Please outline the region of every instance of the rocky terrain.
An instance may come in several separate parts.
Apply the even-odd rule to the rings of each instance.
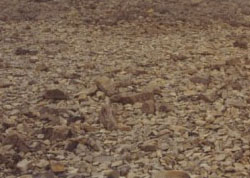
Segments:
[[[249,56],[250,22],[250,2],[246,0],[229,0],[225,1],[209,0],[145,0],[126,1],[118,0],[21,0],[0,0],[0,172],[0,177],[9,178],[172,178],[250,178],[250,60]]]

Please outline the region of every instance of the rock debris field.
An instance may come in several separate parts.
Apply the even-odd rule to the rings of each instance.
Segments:
[[[246,0],[229,0],[225,1],[205,0],[164,0],[148,1],[137,0],[133,1],[111,0],[60,0],[1,0],[0,5],[0,168],[0,177],[5,178],[168,178],[250,178],[250,60],[249,55],[250,23],[250,2]]]

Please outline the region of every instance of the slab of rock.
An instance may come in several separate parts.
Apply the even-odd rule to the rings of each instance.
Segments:
[[[156,109],[155,107],[155,103],[154,100],[147,100],[149,101],[145,101],[143,104],[141,109],[143,113],[150,114],[154,114]]]
[[[245,39],[240,39],[236,40],[233,44],[234,47],[237,47],[243,49],[247,49],[248,47],[248,41]]]
[[[46,64],[42,63],[43,64],[39,64],[36,66],[36,70],[39,71],[43,71],[47,72],[49,69],[49,68]]]
[[[113,112],[113,108],[109,105],[104,105],[106,106],[103,106],[99,114],[99,119],[100,123],[104,126],[104,128],[111,131],[115,129],[117,129],[118,125],[117,127],[117,122]]]
[[[69,127],[65,126],[55,126],[53,127],[44,128],[42,131],[42,132],[45,136],[46,139],[51,139],[53,141],[58,140],[62,140],[68,138],[70,134],[70,131]]]
[[[45,160],[46,159],[41,159],[36,165],[37,167],[42,168],[47,168],[45,167],[49,166],[49,161]]]
[[[166,86],[166,81],[164,79],[158,78],[156,79],[155,79],[151,81],[145,86],[143,90],[147,92],[151,92],[155,94],[159,94],[160,96],[161,92],[161,89],[164,88],[165,84]]]
[[[112,171],[108,171],[106,174],[105,172],[106,178],[119,178],[120,176],[119,172],[115,170],[110,170]]]
[[[177,170],[172,170],[168,171],[160,171],[154,174],[153,178],[190,178],[190,177],[186,172]]]
[[[47,172],[43,173],[39,173],[34,175],[33,178],[55,178],[55,177],[54,173],[50,172]]]
[[[165,102],[161,102],[158,106],[157,110],[160,112],[165,112],[166,113],[172,111],[174,109],[173,106]]]
[[[152,152],[157,150],[158,146],[157,142],[154,140],[149,140],[143,143],[143,144],[139,146],[141,150],[145,151],[146,152]]]
[[[15,52],[15,55],[34,55],[38,54],[38,51],[32,51],[28,49],[21,48],[17,48]]]
[[[48,99],[59,100],[64,100],[68,99],[68,96],[62,91],[58,89],[53,89],[45,91],[45,92],[43,96],[44,99]]]
[[[111,102],[115,102],[125,104],[134,104],[138,102],[144,102],[148,100],[154,100],[154,94],[151,92],[134,93],[127,92],[129,93],[122,93],[115,95],[113,95],[110,99]]]
[[[27,144],[25,138],[24,140],[24,136],[23,136],[18,133],[12,132],[14,133],[10,133],[6,134],[4,139],[3,140],[3,144],[7,144],[12,145],[20,151],[24,152],[28,152],[29,150],[29,148]]]
[[[93,85],[88,88],[83,88],[80,92],[75,95],[77,97],[78,97],[79,100],[86,100],[87,98],[87,96],[92,96],[96,93],[98,89],[96,85]]]
[[[23,175],[17,178],[33,178],[33,176],[29,174],[25,174],[27,175]]]
[[[31,167],[31,161],[27,160],[28,159],[24,159],[22,160],[19,162],[18,162],[16,167],[20,170],[20,171],[25,172]]]
[[[115,94],[116,90],[115,82],[113,81],[109,78],[105,76],[104,76],[97,78],[95,82],[96,82],[96,85],[98,89],[104,92],[107,96],[111,96],[111,95]]]
[[[0,88],[6,88],[11,86],[12,85],[13,85],[10,81],[6,80],[1,80],[0,83]]]
[[[51,170],[55,173],[60,173],[65,171],[65,167],[62,163],[58,162],[51,162],[50,165]]]
[[[210,83],[210,78],[208,77],[202,77],[197,76],[190,78],[190,80],[191,82],[196,84],[196,83],[200,84],[207,85]]]

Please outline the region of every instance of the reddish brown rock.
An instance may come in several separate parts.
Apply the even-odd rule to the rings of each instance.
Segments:
[[[141,145],[140,144],[140,149],[146,152],[152,152],[157,150],[158,146],[157,142],[154,140],[149,140],[145,142]]]
[[[44,97],[43,95],[44,99],[48,99],[59,100],[63,100],[68,99],[68,96],[62,91],[58,89],[50,89],[52,90],[47,90],[44,95]]]
[[[107,96],[111,96],[111,95],[115,94],[116,90],[115,84],[114,81],[113,81],[107,77],[103,76],[104,77],[100,77],[96,79],[96,85],[98,89],[104,92]]]
[[[111,102],[116,102],[124,104],[133,104],[137,102],[144,102],[148,100],[154,100],[154,94],[151,92],[144,92],[140,93],[122,93],[115,95],[111,97]]]
[[[160,171],[154,174],[153,178],[190,178],[190,177],[186,172],[177,170],[172,170],[168,171]]]
[[[24,137],[25,136],[23,136],[18,133],[9,133],[11,134],[6,134],[4,140],[3,138],[3,143],[6,144],[12,145],[20,151],[24,152],[28,152],[29,150],[29,148]]]
[[[103,106],[99,114],[99,119],[100,123],[104,126],[105,129],[110,130],[110,131],[115,129],[117,128],[117,124],[112,107],[110,105],[107,105]]]
[[[236,40],[233,44],[234,47],[237,47],[243,49],[247,49],[248,47],[248,41],[245,39],[240,39]]]
[[[192,82],[196,84],[196,83],[200,84],[207,85],[210,83],[210,78],[208,77],[204,78],[206,77],[202,77],[197,76],[193,77],[189,80]]]
[[[71,132],[70,131],[69,127],[65,126],[53,126],[55,127],[44,128],[43,131],[42,131],[45,136],[46,139],[51,139],[52,141],[55,140],[61,140],[65,139],[69,137]]]
[[[50,165],[51,170],[55,173],[60,173],[65,171],[65,167],[62,163],[58,162],[51,162]]]
[[[158,111],[161,112],[165,112],[165,113],[169,112],[173,110],[173,106],[166,104],[168,103],[163,102],[159,104],[158,107]]]
[[[147,100],[149,101],[145,101],[143,104],[141,109],[142,111],[143,112],[147,114],[154,114],[155,112],[155,102],[152,100]]]

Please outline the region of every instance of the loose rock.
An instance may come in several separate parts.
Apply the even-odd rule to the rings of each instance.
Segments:
[[[124,104],[133,104],[137,102],[143,102],[149,100],[154,100],[154,94],[151,92],[144,92],[142,93],[137,93],[139,94],[133,93],[122,93],[115,95],[111,97],[111,102],[116,102]]]
[[[147,100],[149,101],[145,101],[142,106],[142,112],[146,113],[147,114],[154,114],[155,112],[155,102],[152,100]]]
[[[104,128],[111,131],[112,130],[116,129],[117,127],[117,122],[114,115],[112,107],[110,105],[106,105],[104,106],[103,106],[99,114],[99,119],[100,123],[104,126]]]
[[[58,162],[51,162],[50,165],[51,170],[55,173],[60,173],[65,171],[65,167],[62,163]]]
[[[160,171],[156,173],[153,177],[154,178],[190,178],[190,177],[186,172],[182,171],[174,170],[170,170],[172,171]]]
[[[50,89],[52,90],[47,90],[44,95],[44,97],[43,95],[44,99],[48,99],[59,100],[64,100],[68,99],[68,96],[62,91],[58,89]]]
[[[96,86],[97,86],[99,90],[103,91],[107,96],[109,96],[113,95],[116,91],[116,89],[114,81],[113,82],[110,78],[103,76],[104,77],[100,77],[96,79]]]

